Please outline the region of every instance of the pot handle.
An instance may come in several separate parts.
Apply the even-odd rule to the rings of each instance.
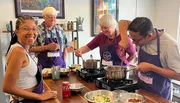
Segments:
[[[132,67],[127,70],[126,68],[126,72],[128,72],[134,70],[139,66],[135,65],[131,65],[131,63],[129,67]]]

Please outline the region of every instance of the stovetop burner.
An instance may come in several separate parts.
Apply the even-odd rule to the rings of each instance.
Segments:
[[[104,69],[85,69],[83,68],[76,71],[76,73],[77,75],[87,81],[95,81],[96,79],[96,78],[100,77],[104,77],[106,72]]]
[[[125,90],[131,92],[136,92],[134,91],[139,88],[138,87],[137,81],[131,79],[127,79],[115,80],[110,79],[112,80],[110,80],[104,77],[99,77],[101,78],[97,78],[96,81],[96,86],[101,89],[114,90],[120,89]]]

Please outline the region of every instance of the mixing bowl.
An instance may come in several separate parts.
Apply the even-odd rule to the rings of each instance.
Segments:
[[[71,85],[70,83],[70,88],[71,92],[79,93],[82,92],[83,88],[84,90],[84,85],[83,85],[80,83],[72,83]]]
[[[118,101],[118,94],[117,93],[106,90],[94,90],[96,91],[91,91],[86,93],[84,96],[85,99],[90,103],[112,103]]]

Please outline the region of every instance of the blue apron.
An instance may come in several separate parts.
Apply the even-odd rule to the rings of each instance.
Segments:
[[[170,100],[171,94],[171,81],[169,79],[154,72],[148,72],[144,73],[140,71],[138,73],[138,81],[140,88],[142,88],[158,95],[169,100]],[[140,48],[139,52],[138,63],[145,62],[147,62],[155,65],[159,67],[162,67],[160,60],[160,41],[157,29],[154,30],[156,30],[157,42],[157,55],[153,55],[149,54]],[[144,78],[146,79],[141,79]]]
[[[117,54],[116,46],[117,44],[116,40],[117,42],[116,37],[117,33],[115,29],[115,35],[114,42],[111,44],[105,44],[105,41],[109,38],[107,37],[104,38],[104,43],[100,48],[101,62],[101,66],[103,66],[102,61],[103,60],[108,61],[112,61],[113,65],[121,65],[121,60]],[[123,66],[125,66],[125,64],[123,61]]]
[[[42,73],[42,68],[43,67],[39,66],[37,68],[36,78],[38,83],[35,89],[35,90],[32,91],[32,92],[40,94],[42,94],[44,90],[44,87]],[[29,99],[18,100],[14,98],[12,99],[14,100],[10,103],[40,103],[40,101],[39,100],[35,100]],[[18,43],[26,50],[19,42]]]
[[[59,52],[60,55],[57,57],[49,57],[47,56],[48,52],[52,52],[52,53],[56,51],[48,51],[40,52],[37,57],[38,57],[38,65],[42,65],[43,70],[45,68],[51,68],[54,64],[54,66],[58,66],[62,68],[65,68],[66,66],[65,62],[62,58],[63,54],[62,56],[62,43],[58,30],[57,32],[57,28],[54,29],[56,29],[56,33],[57,37],[56,39],[54,38],[52,38],[52,34],[50,39],[49,37],[48,39],[47,34],[47,33],[45,29],[45,25],[44,27],[45,35],[45,41],[44,45],[47,45],[53,42],[58,42],[60,45],[60,49],[57,51],[55,52]]]

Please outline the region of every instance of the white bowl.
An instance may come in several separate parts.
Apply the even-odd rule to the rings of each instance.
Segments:
[[[80,83],[72,83],[71,85],[70,83],[70,88],[71,92],[73,92],[77,93],[82,92],[83,88],[84,90],[84,85]]]

